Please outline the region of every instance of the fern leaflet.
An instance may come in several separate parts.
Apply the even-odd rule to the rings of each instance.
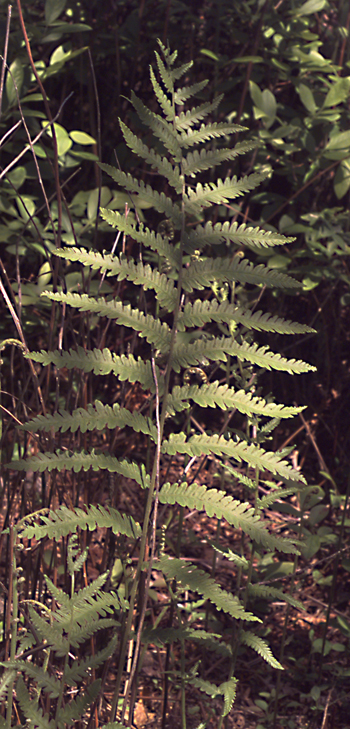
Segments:
[[[147,418],[136,411],[132,412],[115,404],[113,406],[105,405],[98,401],[93,404],[89,404],[86,409],[82,408],[78,408],[71,414],[63,410],[59,411],[53,415],[39,416],[33,419],[22,427],[29,432],[36,432],[36,430],[41,430],[48,431],[52,428],[56,431],[66,432],[67,431],[76,432],[79,428],[82,433],[96,429],[98,430],[119,428],[127,426],[131,427],[136,432],[141,432],[150,436],[155,442],[157,438],[157,431],[156,427],[149,418]]]
[[[34,522],[29,524],[24,523],[21,529],[21,538],[26,538],[30,539],[35,538],[38,540],[47,537],[51,539],[58,539],[69,534],[75,534],[78,528],[92,531],[98,526],[112,529],[114,534],[124,534],[132,538],[140,536],[140,525],[130,516],[126,515],[122,515],[115,509],[111,507],[94,506],[86,507],[86,510],[80,508],[70,509],[63,505],[54,511],[50,511],[47,516],[39,512],[38,517],[39,523]]]
[[[165,573],[168,579],[176,579],[183,589],[187,589],[199,593],[205,599],[213,603],[217,609],[228,613],[236,619],[254,622],[261,622],[259,618],[244,610],[243,606],[238,599],[218,586],[211,577],[191,564],[187,563],[180,559],[174,559],[164,556],[159,560],[158,565],[161,570]]]
[[[286,553],[299,553],[293,541],[278,537],[268,533],[265,525],[258,514],[256,514],[250,504],[235,500],[225,492],[194,483],[190,485],[186,483],[180,484],[165,484],[162,488],[159,496],[161,503],[173,504],[177,503],[181,506],[206,512],[209,517],[215,516],[219,519],[224,519],[235,527],[243,530],[253,540],[269,549],[277,549]]]

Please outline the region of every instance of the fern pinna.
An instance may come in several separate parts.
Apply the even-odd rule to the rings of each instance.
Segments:
[[[260,618],[252,611],[253,556],[268,552],[297,553],[297,541],[270,534],[262,515],[273,499],[289,495],[303,487],[303,478],[288,460],[289,452],[274,452],[262,446],[281,418],[292,418],[302,408],[286,406],[257,393],[258,373],[275,369],[293,374],[306,373],[314,368],[304,362],[286,358],[253,340],[254,331],[294,335],[312,331],[309,327],[256,310],[241,293],[247,284],[295,291],[299,285],[293,278],[267,265],[253,264],[254,254],[262,248],[285,245],[292,240],[272,231],[228,221],[213,223],[208,217],[213,206],[226,206],[264,181],[264,171],[238,179],[233,175],[206,182],[216,166],[229,163],[253,148],[250,142],[239,142],[233,148],[217,146],[244,129],[227,121],[203,121],[217,109],[220,98],[188,109],[188,102],[205,89],[206,81],[183,87],[177,82],[189,72],[191,64],[176,66],[176,55],[160,44],[160,54],[156,54],[158,78],[151,68],[151,80],[160,111],[155,114],[132,93],[131,102],[140,120],[154,138],[149,146],[120,121],[125,143],[156,173],[154,186],[105,163],[101,169],[131,196],[126,214],[103,208],[101,214],[104,220],[134,243],[135,255],[102,253],[72,246],[56,251],[67,262],[98,270],[117,281],[129,281],[128,301],[60,291],[45,294],[49,299],[97,317],[104,317],[134,333],[135,350],[126,353],[82,348],[29,354],[36,363],[114,377],[142,388],[149,403],[148,413],[96,401],[83,408],[36,417],[25,425],[27,432],[104,431],[126,428],[146,436],[150,445],[149,466],[99,450],[40,452],[11,466],[31,471],[72,470],[106,471],[132,479],[145,495],[144,519],[141,529],[120,515],[111,521],[110,513],[96,508],[91,523],[118,530],[136,543],[138,558],[129,595],[123,594],[125,615],[119,635],[117,677],[110,718],[124,724],[131,720],[140,657],[150,644],[178,641],[181,648],[181,685],[183,698],[189,685],[223,701],[221,716],[229,714],[236,692],[235,668],[239,644],[249,646],[277,670],[282,668],[259,633]],[[222,560],[231,560],[245,589],[233,595],[218,584],[214,577],[181,555],[181,525],[186,509],[200,511],[241,531],[248,556],[221,548],[219,542],[211,545]],[[57,512],[36,519],[20,533],[22,537],[59,538],[87,527],[82,515],[63,507]],[[200,664],[186,670],[186,641],[203,646],[226,658],[227,677],[220,685],[203,679]],[[148,592],[153,568],[162,573],[171,599],[158,626],[150,629],[145,621]],[[223,488],[201,485],[201,469],[205,458],[216,464]],[[218,636],[212,629],[208,614],[225,613],[226,633]],[[139,218],[138,204],[153,208],[156,230]],[[259,482],[268,475],[272,499],[258,499]],[[167,482],[170,461],[175,458],[181,473],[176,483]],[[179,534],[177,539],[167,539],[166,525],[171,528],[178,513]],[[133,662],[126,673],[125,659],[129,642],[134,641]],[[242,489],[253,496],[254,503],[239,499]],[[275,598],[276,592],[265,587],[264,597]],[[132,628],[136,606],[138,610],[137,631]],[[186,481],[187,474],[195,472],[194,480]],[[185,697],[182,709],[183,722],[186,714]],[[187,607],[181,607],[185,590]],[[122,706],[119,696],[124,687]]]

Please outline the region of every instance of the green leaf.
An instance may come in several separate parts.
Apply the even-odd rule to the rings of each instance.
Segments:
[[[350,91],[350,77],[342,77],[337,79],[328,92],[326,97],[324,101],[323,107],[328,107],[335,106],[346,101],[348,99]]]
[[[212,51],[208,49],[202,48],[200,51],[201,54],[217,62],[220,60],[219,56]]]
[[[250,93],[255,106],[254,113],[256,119],[263,118],[266,126],[269,127],[275,120],[277,109],[277,103],[274,95],[268,88],[261,91],[258,85],[250,80]]]
[[[346,194],[350,188],[350,156],[347,160],[342,160],[336,171],[333,182],[334,191],[338,200],[342,199]]]
[[[101,206],[107,205],[111,200],[112,194],[110,190],[107,186],[103,186],[100,190],[98,188],[94,188],[88,195],[87,210],[87,216],[90,221],[95,220],[98,212],[98,204]]]
[[[23,83],[24,75],[24,69],[22,63],[17,57],[11,64],[8,70],[6,78],[6,92],[9,105],[10,106],[16,105],[17,101],[17,92],[19,98],[21,95],[21,91]]]
[[[341,160],[350,156],[350,130],[342,132],[338,133],[331,137],[325,148],[323,155],[325,158],[333,160]]]
[[[47,26],[51,25],[60,15],[63,11],[66,5],[66,0],[46,0],[45,5],[45,21]]]
[[[18,190],[26,179],[27,175],[27,171],[25,167],[18,166],[11,170],[7,175],[7,179],[9,179],[13,186]]]
[[[40,293],[45,287],[46,287],[50,280],[52,275],[52,270],[51,265],[49,261],[47,261],[43,263],[43,264],[40,268],[38,274],[38,287]]]
[[[72,146],[73,143],[67,131],[60,124],[54,123],[54,127],[57,144],[57,149],[58,157],[63,157],[68,151]],[[42,126],[46,127],[45,133],[52,138],[52,131],[50,125],[48,128],[47,126],[47,122],[42,122]]]
[[[301,83],[297,89],[297,91],[303,104],[308,111],[313,115],[317,110],[317,106],[313,94],[312,90],[307,86],[305,84]]]
[[[81,145],[91,145],[96,144],[96,140],[88,134],[84,132],[76,130],[70,132],[69,135],[73,141],[74,142]]]
[[[318,12],[323,9],[327,5],[326,0],[307,0],[302,6],[292,11],[293,15],[298,16],[310,15],[310,14]]]

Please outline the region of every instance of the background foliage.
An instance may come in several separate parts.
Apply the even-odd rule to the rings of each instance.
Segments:
[[[348,272],[350,168],[349,97],[349,9],[345,0],[296,2],[225,2],[184,3],[171,0],[152,2],[78,2],[48,0],[44,3],[28,2],[23,8],[24,22],[38,75],[48,98],[48,107],[28,57],[17,4],[13,5],[9,36],[1,118],[1,224],[0,231],[2,291],[8,299],[0,323],[2,346],[2,463],[21,457],[27,450],[27,440],[14,429],[15,423],[45,410],[83,406],[96,397],[107,400],[112,386],[110,377],[101,384],[93,373],[80,377],[70,370],[42,372],[24,362],[19,346],[30,350],[113,346],[112,330],[91,317],[60,311],[39,296],[43,289],[126,296],[123,282],[116,289],[93,270],[88,274],[75,265],[65,271],[53,251],[61,245],[76,245],[99,250],[112,249],[114,238],[98,214],[99,205],[124,212],[129,196],[100,172],[95,160],[116,164],[149,182],[142,162],[137,162],[124,143],[117,122],[118,116],[142,137],[145,131],[128,100],[132,88],[151,110],[156,110],[148,75],[158,37],[179,51],[181,61],[194,60],[190,83],[209,78],[210,86],[202,100],[223,92],[224,97],[212,120],[238,122],[248,127],[244,140],[260,139],[255,152],[234,162],[235,174],[266,172],[265,184],[243,199],[218,206],[212,222],[234,221],[263,226],[296,239],[286,250],[260,249],[256,261],[296,277],[303,284],[302,291],[286,296],[263,290],[258,304],[277,315],[313,326],[318,331],[286,344],[271,334],[260,340],[289,358],[304,359],[317,366],[317,374],[290,378],[277,372],[267,373],[260,382],[278,401],[309,405],[299,422],[287,420],[274,431],[274,448],[297,443],[298,457],[311,489],[307,501],[277,507],[279,513],[286,510],[292,524],[302,519],[304,578],[312,580],[314,600],[330,605],[336,599],[336,614],[325,611],[318,624],[307,618],[308,659],[298,651],[298,623],[287,655],[295,690],[280,705],[291,723],[306,710],[311,725],[329,712],[341,723],[348,689],[346,670],[340,669],[341,699],[333,695],[334,657],[348,649],[349,625],[345,611],[349,593],[342,577],[348,570],[347,552],[334,556],[339,548],[346,549],[346,515],[348,474],[349,276]],[[55,475],[48,485],[45,476],[31,480],[5,474],[2,478],[2,502],[5,528],[13,518],[65,500],[65,489]],[[103,502],[105,487],[88,473],[71,480],[70,504]],[[273,726],[275,697],[270,682],[254,701],[260,714],[254,725]],[[40,594],[43,589],[39,566],[42,559],[57,561],[54,549],[51,556],[27,554],[25,595],[35,588],[28,576],[34,570]],[[281,560],[277,569],[272,563],[260,566],[265,579],[280,577],[290,570]],[[71,433],[64,447],[87,448],[87,433]],[[242,304],[250,306],[257,294],[248,287],[237,292]],[[157,227],[159,220],[146,204],[140,212],[142,220]],[[124,397],[131,406],[138,402],[137,393],[117,390],[112,399]],[[29,141],[22,116],[35,143],[35,159],[29,150],[19,158]],[[0,3],[2,36],[6,34],[7,3]],[[112,444],[127,455],[136,445],[116,441]],[[50,138],[48,109],[55,124],[56,143]],[[135,343],[121,333],[121,352]],[[301,599],[307,585],[302,576],[298,588]],[[324,673],[319,672],[316,658],[322,653]],[[9,562],[3,550],[2,569]],[[305,693],[303,709],[300,704],[301,692]]]

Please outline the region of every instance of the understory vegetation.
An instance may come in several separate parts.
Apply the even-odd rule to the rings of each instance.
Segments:
[[[346,2],[264,3],[204,2],[200,13],[194,3],[168,2],[72,3],[67,0],[21,3],[0,4],[4,41],[0,96],[0,222],[2,316],[0,322],[1,488],[0,582],[1,620],[0,727],[31,726],[41,729],[108,727],[299,729],[346,725],[349,707],[349,562],[347,385],[349,381],[349,299],[350,94],[349,13]]]

